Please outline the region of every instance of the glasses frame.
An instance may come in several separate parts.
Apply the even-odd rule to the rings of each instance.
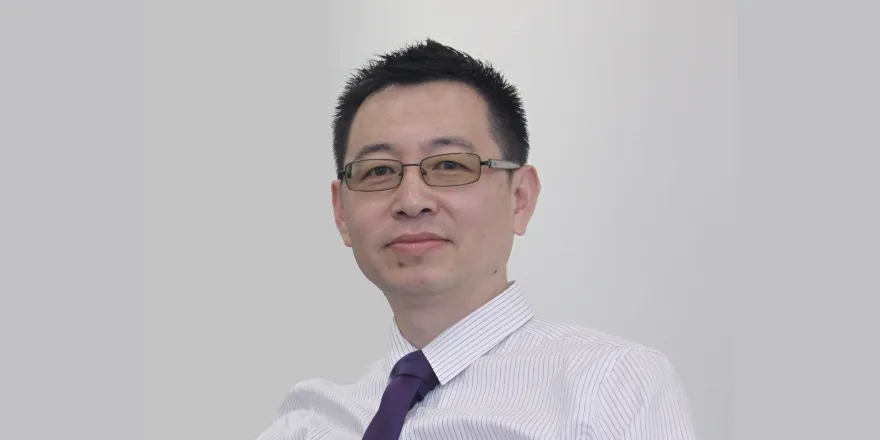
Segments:
[[[344,165],[343,170],[337,173],[337,178],[344,183],[349,190],[359,192],[375,192],[392,190],[398,188],[402,182],[407,167],[419,167],[421,171],[420,176],[425,184],[432,187],[453,187],[469,185],[478,182],[482,176],[482,167],[511,171],[521,168],[521,165],[514,162],[500,159],[489,159],[483,160],[478,154],[472,153],[462,152],[460,153],[447,153],[425,157],[420,162],[407,164],[395,159],[363,159],[350,162]],[[439,157],[451,155],[466,155],[475,156],[480,162],[479,173],[476,179],[468,183],[453,185],[433,185],[428,183],[425,179],[427,172],[422,166],[425,161]],[[362,190],[352,189],[349,183],[349,178],[353,164],[372,160],[381,160],[399,163],[401,166],[398,182],[395,186],[377,190]]]

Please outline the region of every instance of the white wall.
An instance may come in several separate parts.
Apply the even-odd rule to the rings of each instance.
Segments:
[[[145,416],[146,438],[254,439],[270,422],[288,387],[313,375],[344,381],[355,379],[368,361],[383,354],[390,313],[382,295],[362,276],[332,223],[329,186],[333,173],[329,125],[334,99],[349,72],[373,55],[428,36],[488,59],[522,89],[532,135],[532,163],[538,168],[544,189],[528,235],[516,241],[510,275],[523,283],[536,312],[544,317],[594,327],[661,349],[672,358],[691,397],[701,439],[733,439],[733,231],[735,200],[733,9],[695,0],[668,2],[495,1],[467,2],[350,1],[299,7],[290,2],[152,1],[145,5]]]

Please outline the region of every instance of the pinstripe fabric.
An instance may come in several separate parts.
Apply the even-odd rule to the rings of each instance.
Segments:
[[[495,439],[648,439],[695,439],[688,400],[668,359],[660,352],[592,329],[543,321],[534,317],[518,284],[514,282],[500,295],[443,333],[423,349],[441,384],[409,412],[400,438],[406,440]],[[400,358],[416,349],[403,338],[393,321],[388,355],[373,363],[361,379],[351,385],[338,385],[322,379],[307,380],[294,386],[280,408],[277,419],[257,440],[359,439],[377,410],[392,367]]]

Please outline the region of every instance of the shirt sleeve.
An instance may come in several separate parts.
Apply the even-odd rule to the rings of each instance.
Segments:
[[[592,440],[695,440],[692,418],[692,412],[688,398],[668,358],[661,353],[652,350],[634,349],[621,356],[609,372],[599,387],[591,420],[588,438]]]
[[[298,401],[296,393],[292,390],[288,395],[280,406],[276,413],[276,417],[271,425],[267,428],[258,436],[256,440],[305,440],[307,436],[307,429],[308,423],[307,416],[297,409],[295,405]]]

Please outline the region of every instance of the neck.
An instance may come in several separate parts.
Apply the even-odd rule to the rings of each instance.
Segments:
[[[492,277],[477,285],[469,285],[445,291],[418,295],[402,293],[386,295],[393,313],[395,321],[403,337],[418,349],[422,349],[444,331],[496,297],[506,289],[509,283],[504,275],[498,277]]]

